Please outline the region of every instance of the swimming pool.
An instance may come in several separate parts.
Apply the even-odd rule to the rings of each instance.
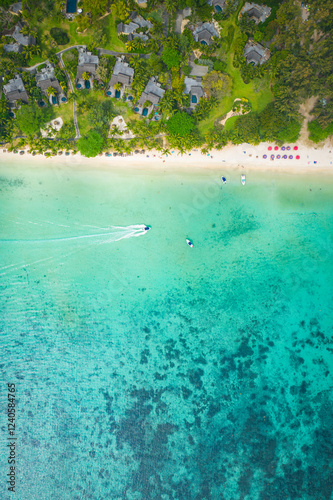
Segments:
[[[120,96],[121,95],[119,90],[116,90],[115,95],[116,98],[119,98]]]
[[[76,13],[77,9],[77,0],[67,0],[66,11],[68,13]]]
[[[142,114],[145,118],[148,114],[148,108],[144,108],[142,112]]]
[[[193,95],[192,96],[192,100],[191,98],[192,103],[195,103],[193,104],[197,103],[197,96]]]

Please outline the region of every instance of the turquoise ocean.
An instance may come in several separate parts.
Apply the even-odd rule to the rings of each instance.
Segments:
[[[333,271],[333,178],[328,176],[246,172],[246,185],[242,187],[239,171],[145,171],[126,168],[107,171],[92,167],[50,164],[32,166],[17,162],[0,165],[0,317],[1,423],[0,498],[23,500],[227,500],[332,499],[333,486],[332,321]],[[7,383],[16,384],[16,494],[9,492],[5,480],[8,473]],[[186,245],[185,238],[193,240],[194,249]],[[226,175],[227,183],[223,186],[219,176]],[[142,225],[152,226],[145,234]]]

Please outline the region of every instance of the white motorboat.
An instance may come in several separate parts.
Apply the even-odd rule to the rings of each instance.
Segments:
[[[186,239],[186,242],[192,249],[194,245],[193,244],[189,239]]]
[[[221,178],[221,179],[224,185],[225,183],[226,185],[226,179],[223,175]]]
[[[245,185],[246,181],[246,177],[245,174],[241,174],[241,181],[242,185]]]

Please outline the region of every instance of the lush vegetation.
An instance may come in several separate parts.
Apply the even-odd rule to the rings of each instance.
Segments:
[[[65,16],[63,2],[47,0],[23,0],[23,15],[15,16],[6,10],[11,2],[0,0],[0,30],[11,29],[19,19],[25,23],[22,33],[33,35],[37,41],[36,46],[26,46],[22,53],[5,52],[4,44],[13,41],[8,34],[2,37],[0,43],[0,70],[6,83],[20,71],[30,102],[13,111],[3,97],[0,102],[0,140],[4,142],[13,141],[16,135],[24,134],[40,148],[46,139],[41,139],[39,131],[54,114],[54,108],[48,105],[48,97],[58,95],[51,87],[45,95],[37,86],[34,75],[20,69],[49,59],[55,67],[55,74],[68,101],[64,104],[60,103],[56,114],[63,117],[64,125],[55,138],[75,150],[75,143],[66,142],[75,138],[72,100],[77,101],[77,117],[82,139],[76,143],[83,155],[99,154],[103,148],[111,148],[119,152],[129,152],[135,148],[155,147],[159,149],[177,148],[182,152],[197,146],[205,151],[213,147],[221,148],[230,141],[237,144],[244,142],[256,144],[263,141],[282,143],[297,141],[304,118],[300,112],[300,105],[310,97],[316,97],[308,125],[309,139],[317,143],[333,134],[333,18],[331,0],[308,0],[306,9],[294,0],[258,0],[257,3],[271,6],[271,13],[264,23],[257,24],[246,15],[239,16],[244,0],[227,0],[224,12],[217,12],[203,0],[148,0],[147,8],[143,8],[133,0],[81,0],[82,13],[71,20]],[[112,99],[105,94],[116,60],[113,55],[100,55],[99,64],[92,89],[70,92],[66,76],[60,65],[56,52],[76,44],[84,44],[97,55],[100,48],[126,53],[126,60],[134,70],[134,79],[129,90],[118,83],[117,89],[122,91],[122,100]],[[150,77],[155,77],[165,90],[164,96],[148,117],[143,117],[133,111]],[[133,10],[151,23],[151,28],[141,27],[138,31],[141,36],[146,35],[148,40],[138,37],[130,41],[125,34],[117,36],[117,23],[128,23]],[[199,22],[213,20],[218,23],[220,37],[213,37],[209,45],[202,45],[194,40],[193,31]],[[244,47],[248,42],[259,43],[271,51],[268,60],[255,66],[248,64],[244,56]],[[201,67],[203,73],[202,84],[204,95],[195,106],[191,105],[189,95],[185,92],[185,78],[199,72]],[[125,139],[117,128],[110,131],[110,122],[118,114],[122,114],[136,138]],[[75,83],[78,57],[77,49],[63,53],[63,60],[72,82]],[[175,34],[176,11],[191,6],[191,13],[182,34]],[[232,110],[240,114],[226,120],[226,115]],[[126,100],[130,94],[132,101]]]

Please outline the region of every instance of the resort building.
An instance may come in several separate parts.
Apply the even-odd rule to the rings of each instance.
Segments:
[[[22,79],[20,75],[16,74],[14,78],[10,80],[7,84],[3,86],[3,90],[6,97],[9,102],[15,105],[18,100],[20,100],[25,103],[27,103],[29,99],[28,95],[25,89]]]
[[[195,108],[201,98],[203,97],[204,93],[202,85],[202,80],[200,77],[194,78],[192,78],[185,76],[184,83],[185,84],[185,88],[184,93],[189,95],[190,97],[190,108],[193,109]]]
[[[259,64],[262,64],[268,60],[270,56],[270,52],[268,48],[263,47],[261,44],[253,42],[249,42],[245,45],[244,52],[244,57],[245,57],[248,64],[253,64],[251,65],[255,66]]]
[[[213,6],[215,11],[218,12],[222,12],[224,7],[225,7],[225,0],[207,0],[207,3],[211,6]]]
[[[152,26],[152,22],[145,20],[142,16],[138,15],[134,12],[130,15],[131,21],[127,24],[121,22],[117,26],[117,34],[119,35],[123,34],[127,36],[128,41],[132,40],[136,38],[140,38],[144,41],[147,41],[149,39],[148,35],[143,33],[137,32],[141,28],[147,28],[147,33]]]
[[[37,85],[46,96],[51,104],[57,104],[59,99],[60,102],[66,102],[67,100],[59,83],[59,82],[55,76],[54,69],[53,65],[47,60],[46,67],[41,69],[36,75],[36,81]],[[50,88],[54,89],[54,93],[49,91]]]
[[[18,3],[13,3],[13,4],[9,6],[8,10],[11,14],[16,15],[20,15],[22,12],[22,2],[16,2]]]
[[[213,38],[215,37],[219,37],[219,34],[212,23],[211,23],[205,22],[207,23],[199,23],[195,28],[193,32],[193,34],[194,40],[198,42],[203,45],[209,45],[213,42]]]
[[[254,3],[250,3],[246,2],[244,6],[240,13],[239,17],[240,17],[244,14],[247,13],[247,14],[252,21],[253,19],[257,25],[259,22],[263,22],[270,16],[271,12],[271,8],[264,5],[259,5]]]
[[[78,48],[78,62],[76,79],[77,79],[76,87],[79,89],[85,88],[90,89],[92,86],[93,82],[99,62],[98,56],[94,55],[90,52],[82,48]]]
[[[143,93],[141,95],[138,102],[138,106],[133,110],[147,117],[151,112],[159,103],[165,92],[165,90],[161,88],[161,84],[157,82],[157,81],[153,76],[148,82]]]
[[[134,69],[132,68],[125,62],[123,57],[119,57],[116,62],[110,81],[108,87],[107,95],[113,97],[119,98],[123,96],[125,90],[130,87],[133,80],[134,74]]]
[[[23,47],[26,46],[36,45],[36,40],[33,36],[29,35],[23,35],[21,32],[23,28],[24,24],[19,22],[12,30],[7,30],[4,34],[13,38],[16,43],[13,43],[4,45],[4,52],[16,52],[18,53],[23,51]]]

